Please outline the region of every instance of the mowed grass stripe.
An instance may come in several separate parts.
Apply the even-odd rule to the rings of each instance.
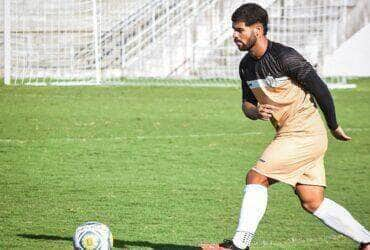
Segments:
[[[0,137],[0,142],[7,143],[23,143],[40,141],[44,140],[53,141],[106,141],[104,140],[111,141],[133,140],[131,139],[138,140],[151,140],[172,139],[193,138],[216,137],[241,137],[257,135],[261,135],[261,132],[248,132],[246,133],[238,133],[240,134],[232,133],[227,133],[205,134],[200,134],[178,135],[173,135],[151,136],[127,136],[123,137],[101,138],[94,138],[96,137],[90,138],[51,138],[38,140],[36,139],[31,140],[19,139],[1,139]]]

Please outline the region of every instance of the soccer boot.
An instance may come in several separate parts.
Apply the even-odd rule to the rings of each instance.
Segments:
[[[204,250],[244,250],[237,247],[233,244],[232,240],[229,240],[225,239],[222,243],[218,244],[205,244],[201,246],[201,249]],[[249,247],[247,247],[246,250],[249,250]]]
[[[361,250],[370,250],[370,243],[361,243],[358,249]]]

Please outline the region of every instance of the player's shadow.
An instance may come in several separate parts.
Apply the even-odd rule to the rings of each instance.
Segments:
[[[170,244],[164,243],[154,243],[147,241],[128,241],[116,239],[114,239],[114,247],[117,248],[130,249],[130,247],[140,247],[151,248],[155,250],[200,250],[201,248],[199,247],[183,245]],[[53,235],[31,234],[17,234],[18,237],[37,240],[41,240],[62,241],[71,241],[72,243],[72,237],[65,237]]]

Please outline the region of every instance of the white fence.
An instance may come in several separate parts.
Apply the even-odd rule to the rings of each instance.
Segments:
[[[235,0],[147,0],[143,1],[123,0],[1,0],[0,14],[3,29],[0,33],[1,58],[0,67],[6,84],[102,84],[109,83],[122,84],[146,82],[143,78],[181,79],[183,84],[193,84],[208,78],[207,84],[213,85],[238,82],[238,64],[242,55],[235,47],[231,38],[232,33],[230,17],[233,11],[245,1]],[[324,55],[331,53],[341,43],[340,35],[345,33],[347,10],[355,5],[356,1],[334,0],[295,1],[291,0],[261,0],[254,1],[267,8],[270,16],[270,28],[269,37],[273,40],[293,46],[321,70]],[[180,83],[177,81],[167,80],[168,85]]]

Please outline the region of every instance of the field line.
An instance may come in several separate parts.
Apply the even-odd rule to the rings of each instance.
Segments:
[[[0,138],[0,143],[20,143],[20,144],[24,143],[42,141],[74,141],[78,142],[93,141],[113,141],[136,140],[151,140],[174,139],[198,138],[227,137],[250,136],[256,135],[260,135],[264,133],[260,132],[245,132],[243,133],[214,133],[198,134],[176,135],[146,135],[130,136],[108,137],[71,137],[51,138],[29,139],[7,138]],[[348,127],[350,128],[345,128],[346,131],[357,132],[370,131],[370,127],[358,128],[354,128]]]
[[[0,138],[0,143],[22,143],[42,141],[75,141],[79,142],[92,141],[113,141],[136,140],[150,140],[173,139],[195,138],[220,137],[233,137],[244,136],[261,135],[263,132],[246,132],[244,133],[217,133],[199,134],[177,135],[162,135],[152,136],[148,135],[138,136],[133,136],[111,137],[93,137],[89,138],[75,137],[50,138],[30,139],[3,138]]]
[[[135,87],[179,87],[202,88],[240,88],[240,85],[238,81],[234,83],[224,83],[223,81],[217,82],[209,82],[211,83],[203,82],[196,82],[192,83],[186,82],[170,82],[162,81],[158,82],[154,81],[150,82],[118,82],[116,81],[99,84],[95,82],[69,82],[64,81],[60,82],[55,82],[45,83],[31,82],[24,85],[31,86],[51,86],[68,87],[93,86],[112,87],[116,86]]]
[[[351,127],[347,128],[344,127],[343,129],[346,131],[346,130],[351,131],[360,131],[358,132],[365,131],[370,131],[370,128],[369,127],[359,128],[349,128]]]

